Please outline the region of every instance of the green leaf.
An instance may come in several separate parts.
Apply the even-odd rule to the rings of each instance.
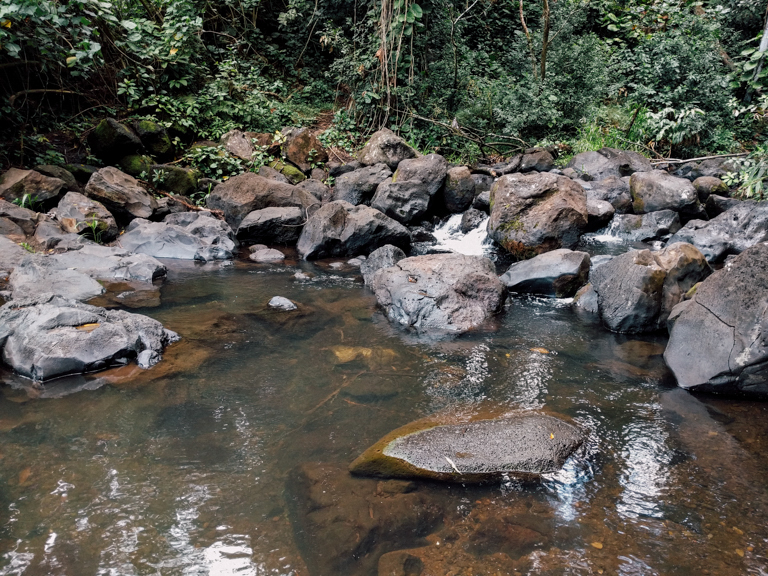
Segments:
[[[421,18],[423,15],[423,11],[421,7],[417,4],[412,4],[409,10],[414,16],[416,18]]]

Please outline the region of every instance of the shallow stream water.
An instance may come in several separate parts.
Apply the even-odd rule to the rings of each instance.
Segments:
[[[768,574],[767,416],[764,403],[692,395],[677,389],[661,358],[666,338],[616,335],[574,312],[566,301],[511,296],[503,315],[472,333],[441,340],[426,340],[389,325],[353,268],[289,261],[280,265],[201,266],[172,262],[159,307],[135,307],[183,336],[149,372],[131,366],[91,378],[53,384],[45,390],[0,387],[0,575],[328,575],[327,556],[357,549],[346,574],[376,575],[380,554],[409,547],[423,575],[538,574]],[[438,511],[439,520],[421,533],[397,534],[397,521],[366,532],[366,546],[361,548],[359,526],[375,524],[374,511],[399,497],[374,502],[362,493],[387,491],[387,485],[347,476],[346,466],[389,430],[433,414],[498,416],[520,410],[542,410],[568,417],[589,431],[589,441],[560,471],[537,484],[506,483],[481,487],[417,483],[414,493]],[[332,524],[324,525],[311,514],[313,504],[292,480],[321,465],[329,493],[340,494]],[[295,313],[272,312],[265,304],[277,294],[299,303]],[[314,275],[308,282],[292,278],[299,269]],[[340,526],[352,530],[352,543],[341,537]]]

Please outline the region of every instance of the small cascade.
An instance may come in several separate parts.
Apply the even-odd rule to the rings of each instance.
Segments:
[[[441,248],[465,255],[485,255],[491,250],[492,242],[487,234],[487,229],[488,218],[485,218],[477,227],[465,234],[460,230],[462,214],[454,214],[436,228],[433,234],[437,241],[434,248]]]

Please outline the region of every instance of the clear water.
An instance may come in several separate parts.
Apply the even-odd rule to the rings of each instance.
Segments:
[[[511,298],[503,315],[475,332],[435,343],[390,326],[352,268],[288,261],[283,265],[185,266],[174,262],[159,307],[137,308],[184,336],[151,371],[123,368],[101,377],[58,383],[59,398],[44,398],[40,390],[0,387],[0,575],[330,575],[322,557],[353,548],[334,530],[373,521],[375,506],[354,494],[381,488],[375,480],[349,478],[344,469],[363,450],[394,428],[435,413],[499,416],[514,410],[542,410],[567,416],[589,430],[589,442],[559,473],[536,485],[505,484],[478,487],[419,484],[415,493],[440,507],[439,523],[418,538],[387,530],[374,531],[365,556],[353,561],[345,574],[377,575],[378,554],[391,549],[414,548],[425,575],[534,574],[768,574],[768,501],[766,491],[768,420],[764,403],[693,396],[675,388],[660,356],[666,341],[660,336],[638,338],[611,334],[558,300]],[[290,486],[299,466],[319,462],[335,471],[322,489],[339,495],[333,530],[307,524],[307,501]],[[277,294],[299,303],[296,313],[275,313],[265,306]],[[299,268],[315,275],[309,282],[291,277]]]

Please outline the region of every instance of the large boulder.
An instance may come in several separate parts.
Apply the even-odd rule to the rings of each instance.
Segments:
[[[243,132],[239,130],[231,130],[220,137],[220,142],[228,153],[243,160],[251,161],[254,151],[254,147],[251,139]]]
[[[293,128],[284,131],[285,139],[282,145],[282,156],[291,162],[305,172],[310,172],[313,163],[324,163],[328,161],[328,153],[314,134],[307,128]]]
[[[10,202],[17,201],[24,201],[29,204],[39,203],[43,204],[53,200],[66,191],[67,186],[64,180],[47,176],[33,170],[23,170],[11,168],[0,177],[0,198]]]
[[[403,160],[399,165],[393,176],[393,182],[417,182],[422,185],[430,196],[434,196],[444,185],[448,168],[448,164],[443,156],[436,154],[431,154],[424,156],[416,158]]]
[[[464,332],[479,325],[502,309],[506,294],[505,288],[496,275],[494,264],[487,258],[457,254],[435,254],[412,257],[401,260],[391,267],[379,269],[375,274],[370,285],[390,321],[422,332]]]
[[[586,195],[582,187],[569,178],[549,173],[506,174],[496,181],[491,191],[491,210],[487,233],[505,249],[519,258],[524,258],[562,247],[571,248],[577,244],[580,236],[586,229],[588,221]]]
[[[699,285],[693,297],[679,305],[674,312],[675,320],[671,320],[670,339],[663,356],[681,387],[716,392],[738,392],[768,397],[768,341],[767,337],[768,317],[768,244],[762,243],[749,248]]]
[[[549,415],[529,413],[496,420],[483,420],[458,424],[436,425],[434,421],[427,420],[413,423],[388,434],[358,457],[350,466],[350,471],[357,475],[391,478],[410,478],[462,483],[478,483],[498,481],[504,478],[532,479],[559,470],[571,454],[584,442],[585,436],[577,427]]]
[[[237,229],[247,214],[256,210],[271,207],[296,207],[304,210],[319,202],[313,195],[292,185],[268,179],[256,174],[248,172],[234,177],[215,187],[207,199],[207,204],[209,208],[222,211],[226,221],[233,229]]]
[[[689,180],[675,177],[664,171],[652,171],[648,172],[635,172],[630,179],[630,192],[632,197],[634,213],[641,214],[663,210],[673,210],[685,214],[696,215],[702,211],[696,190]]]
[[[159,258],[183,259],[203,261],[232,259],[236,244],[232,229],[225,223],[207,212],[186,212],[168,215],[163,222],[152,222],[138,218],[131,222],[120,239],[120,244],[123,248],[139,254],[144,254]]]
[[[386,164],[380,163],[344,173],[337,177],[334,188],[333,199],[346,201],[354,205],[363,204],[369,204],[379,184],[387,180],[392,176],[392,172]]]
[[[402,139],[389,129],[383,128],[372,135],[368,142],[358,155],[358,159],[362,164],[367,166],[382,163],[387,164],[391,170],[395,170],[401,161],[412,158],[416,158],[419,154]]]
[[[655,331],[664,327],[672,309],[695,284],[701,281],[712,272],[703,254],[690,244],[677,243],[669,245],[659,252],[644,250],[631,251],[613,258],[593,271],[590,276],[591,283],[598,296],[599,311],[603,323],[612,331],[626,333],[637,333]]]
[[[115,220],[111,213],[101,203],[76,192],[68,192],[62,199],[54,211],[54,216],[64,230],[69,233],[84,234],[90,235],[93,240],[101,242],[111,242],[118,234],[118,228]]]
[[[61,166],[53,165],[38,165],[33,168],[33,170],[45,176],[58,179],[64,181],[65,185],[64,190],[81,191],[80,185],[74,175],[69,171]]]
[[[675,234],[670,238],[669,242],[687,242],[697,247],[706,257],[712,263],[721,262],[728,254],[738,254],[758,243],[768,240],[768,203],[749,201],[745,201],[737,204],[709,221],[691,220]]]
[[[33,235],[42,215],[30,209],[25,208],[4,200],[0,199],[0,217],[5,218],[14,223],[21,228],[26,235]]]
[[[198,189],[198,185],[200,174],[196,169],[183,167],[174,165],[158,164],[151,165],[151,179],[155,187],[178,195],[187,196],[193,193]]]
[[[592,198],[588,194],[587,199],[588,223],[588,230],[593,231],[603,228],[606,225],[611,222],[615,214],[615,209],[609,202]]]
[[[587,197],[592,199],[605,201],[610,203],[618,214],[628,213],[632,211],[632,200],[630,192],[629,182],[627,177],[610,176],[599,181],[589,182],[589,188],[586,189]]]
[[[616,236],[628,242],[647,242],[666,238],[680,230],[681,226],[679,214],[671,210],[662,210],[641,215],[627,214],[619,214],[615,215],[607,231],[609,235]]]
[[[113,163],[125,156],[136,154],[143,149],[141,141],[137,135],[127,126],[118,122],[112,118],[108,118],[101,121],[89,134],[87,140],[92,153],[106,163]]]
[[[390,244],[406,249],[410,246],[410,236],[406,228],[377,210],[366,206],[355,206],[343,201],[333,201],[321,207],[308,218],[297,244],[299,254],[305,259],[342,256],[353,256],[369,253],[379,247]]]
[[[390,217],[403,223],[409,223],[416,220],[420,220],[429,210],[431,199],[443,188],[448,168],[448,163],[441,155],[431,154],[412,159],[402,160],[392,178],[392,181],[384,182],[379,185],[371,202],[371,206],[383,212]]]
[[[21,375],[37,381],[43,381],[66,375],[91,372],[137,360],[140,366],[147,368],[159,361],[164,347],[179,339],[178,335],[166,329],[158,322],[148,317],[119,310],[108,310],[49,295],[41,297],[7,303],[0,308],[0,344],[3,361]]]
[[[730,209],[739,204],[741,200],[734,198],[726,197],[715,194],[710,194],[707,198],[705,205],[706,212],[709,219],[713,219]]]
[[[305,214],[302,209],[294,207],[271,207],[251,212],[243,220],[237,230],[237,238],[242,242],[258,244],[268,244],[295,245],[299,238],[305,221]]]
[[[527,172],[531,171],[546,172],[554,168],[554,163],[555,159],[548,150],[539,148],[539,149],[526,150],[526,152],[521,159],[519,169],[520,172]]]
[[[175,149],[171,140],[165,127],[158,123],[147,119],[134,122],[133,127],[135,133],[148,153],[159,160],[163,161],[172,160],[175,153]]]
[[[585,252],[579,252],[566,249],[559,249],[542,254],[531,259],[513,263],[510,267],[500,278],[510,291],[539,294],[564,298],[573,296],[577,290],[587,283],[590,270],[590,256]]]
[[[700,202],[705,203],[710,195],[714,194],[722,196],[729,196],[729,188],[723,181],[718,178],[707,176],[702,176],[693,181],[693,185],[697,192]]]
[[[150,218],[157,207],[157,202],[139,183],[135,178],[113,167],[106,167],[93,174],[85,188],[85,195],[98,201],[121,223],[125,223],[135,218]]]
[[[392,245],[385,245],[373,251],[360,265],[360,270],[366,285],[370,285],[376,272],[380,269],[393,266],[398,262],[406,258],[406,255],[402,249]]]
[[[471,207],[475,197],[475,182],[469,169],[465,166],[459,166],[448,169],[442,194],[443,204],[444,209],[450,213],[461,213]]]
[[[585,176],[592,180],[600,180],[612,176],[618,177],[629,176],[636,172],[647,172],[653,170],[650,161],[639,153],[609,148],[603,148],[597,151],[576,154],[570,161],[566,167],[574,169],[581,176]]]

